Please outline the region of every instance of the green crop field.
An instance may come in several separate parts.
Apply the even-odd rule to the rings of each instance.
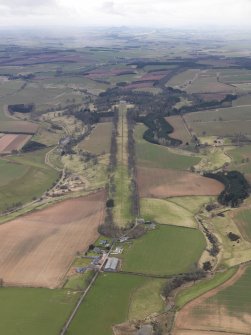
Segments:
[[[0,210],[4,210],[19,202],[24,203],[32,200],[33,197],[38,197],[49,188],[50,188],[58,176],[58,172],[54,170],[49,166],[45,165],[44,160],[45,155],[48,149],[44,150],[41,150],[34,153],[23,154],[19,156],[8,157],[8,161],[2,160],[0,162],[1,175],[0,178]],[[10,168],[5,169],[6,165]]]
[[[199,258],[206,245],[205,240],[202,234],[199,230],[187,228],[161,225],[157,227],[157,229],[149,232],[140,238],[134,241],[123,254],[122,265],[122,269],[125,271],[138,272],[152,274],[159,274],[168,275],[191,271],[194,269]]]
[[[251,241],[251,209],[241,209],[237,214],[234,219],[238,226],[242,234],[242,235],[246,240]]]
[[[128,310],[130,302],[130,295],[148,280],[143,277],[117,274],[102,274],[97,280],[94,287],[90,291],[82,304],[67,333],[70,335],[80,335],[84,334],[93,335],[112,335],[112,326],[127,320],[128,316]]]
[[[192,213],[188,210],[170,201],[161,199],[147,198],[143,198],[140,202],[141,212],[141,216],[145,218],[146,220],[150,220],[162,224],[167,224],[187,227],[196,228],[196,224]]]
[[[161,312],[164,308],[164,302],[161,296],[161,290],[163,286],[166,281],[165,279],[148,279],[143,285],[134,290],[131,296],[131,300],[129,308],[129,314],[128,318],[132,320],[138,319],[142,320],[153,313],[157,313]]]
[[[23,177],[26,172],[28,171],[28,167],[24,165],[17,164],[10,162],[11,161],[1,159],[0,162],[0,188],[5,185],[9,183],[14,179],[18,179]]]
[[[164,146],[158,145],[153,144],[148,142],[143,139],[143,134],[146,129],[146,127],[142,125],[138,125],[135,130],[136,150],[137,162],[139,166],[150,167],[167,168],[174,169],[183,170],[187,169],[196,164],[200,161],[199,157],[188,155],[187,156],[180,154],[176,154],[168,150],[168,148]]]
[[[34,288],[1,288],[0,293],[0,308],[2,316],[0,326],[0,333],[6,335],[12,335],[16,334],[21,335],[54,335],[59,334],[60,331],[76,302],[79,295],[75,292],[62,289],[54,290]]]

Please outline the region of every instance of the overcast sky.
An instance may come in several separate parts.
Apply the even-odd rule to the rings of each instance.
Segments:
[[[135,26],[145,26],[174,27],[211,25],[216,26],[239,26],[243,27],[247,26],[251,27],[251,0],[0,0],[0,26],[6,26],[55,25],[88,26],[92,25],[99,26],[118,26],[122,25]]]

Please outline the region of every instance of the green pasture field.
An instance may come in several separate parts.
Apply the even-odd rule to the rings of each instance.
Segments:
[[[23,175],[28,171],[28,167],[24,165],[17,164],[10,162],[11,161],[1,159],[0,162],[0,188],[5,185],[16,179],[22,178]]]
[[[214,76],[200,75],[197,79],[187,86],[186,91],[189,93],[217,93],[215,92],[224,93],[232,93],[236,91],[235,87],[222,83],[218,82],[216,76]]]
[[[133,242],[124,252],[122,256],[122,268],[124,271],[137,272],[149,274],[169,275],[192,271],[196,268],[196,264],[206,245],[204,237],[199,230],[181,227],[170,226],[164,225],[160,225],[154,230],[147,233],[143,236]]]
[[[112,335],[112,326],[127,320],[128,316],[128,310],[132,293],[147,282],[146,278],[138,276],[115,274],[109,274],[105,273],[100,275],[95,283],[94,287],[90,291],[81,305],[79,310],[68,330],[67,334],[72,335],[80,335],[84,334],[93,335]]]
[[[232,217],[231,212],[226,212],[223,217],[216,216],[210,220],[215,233],[220,239],[222,250],[221,264],[228,267],[237,265],[251,260],[251,244],[243,235],[242,237],[242,232],[238,225]],[[234,241],[231,241],[228,235],[230,232],[235,234],[239,236],[240,238],[238,242]]]
[[[42,150],[17,156],[8,157],[8,164],[12,167],[8,169],[2,169],[0,180],[0,210],[3,210],[18,202],[25,203],[32,200],[35,197],[41,196],[47,189],[51,187],[53,183],[58,177],[58,172],[46,165],[45,166],[44,159],[45,155],[48,149]],[[16,167],[19,167],[20,171],[16,174]],[[1,161],[2,166],[7,163]],[[7,178],[8,183],[4,183]]]
[[[251,209],[241,209],[243,210],[238,211],[237,215],[234,218],[234,220],[238,226],[241,232],[243,237],[247,240],[251,242]]]
[[[250,106],[241,106],[237,107],[234,107],[224,108],[213,110],[206,110],[198,112],[189,113],[185,115],[186,120],[190,122],[190,123],[201,122],[223,121],[229,121],[233,120],[236,121],[247,120],[251,120],[251,115]]]
[[[140,208],[141,216],[146,220],[150,220],[162,224],[174,225],[188,227],[192,228],[196,228],[196,223],[194,219],[194,215],[188,210],[168,200],[149,198],[144,198],[140,200]]]
[[[21,89],[22,85],[24,85],[25,82],[21,80],[7,80],[9,81],[0,82],[0,98],[6,97],[12,95],[14,95],[17,91]]]
[[[33,137],[32,139],[35,141],[39,142],[48,146],[57,145],[59,141],[64,135],[64,131],[62,130],[56,130],[51,128],[51,124],[50,124],[46,122],[41,122],[37,132],[36,133]]]
[[[168,81],[166,85],[171,87],[178,86],[182,86],[186,83],[194,79],[195,75],[200,73],[200,70],[198,69],[191,69],[184,71],[173,77]]]
[[[218,121],[210,121],[198,122],[200,121],[190,122],[187,118],[188,125],[191,131],[197,135],[198,137],[203,136],[217,136],[230,137],[234,135],[239,134],[240,132],[245,135],[250,136],[251,134],[251,120],[246,120]]]
[[[111,140],[112,128],[112,123],[110,122],[106,122],[102,123],[99,123],[92,132],[89,137],[80,142],[78,146],[80,148],[95,154],[109,153],[110,151]]]
[[[251,145],[246,145],[242,147],[233,148],[235,149],[229,151],[229,154],[232,158],[232,162],[230,165],[231,169],[236,169],[242,172],[242,173],[246,173],[250,174],[251,172]]]
[[[185,209],[194,214],[198,213],[198,212],[202,207],[202,206],[211,202],[215,200],[216,198],[217,197],[209,196],[184,196],[182,197],[177,197],[169,198],[168,201],[171,202],[172,202]]]
[[[163,311],[165,305],[163,300],[161,296],[161,290],[163,286],[166,281],[165,279],[148,279],[144,284],[133,291],[131,298],[129,309],[129,314],[128,316],[129,320],[134,320],[136,319],[141,320],[145,318],[153,313],[159,313]]]
[[[0,334],[11,335],[17,334],[22,335],[54,335],[59,333],[66,320],[74,306],[79,296],[78,292],[74,292],[63,289],[55,289],[55,290],[35,288],[1,288],[0,293],[0,307],[2,318],[0,325]]]
[[[143,133],[147,128],[143,125],[137,125],[135,130],[136,152],[137,162],[139,166],[149,167],[166,168],[182,170],[188,169],[192,166],[197,164],[200,160],[200,158],[195,156],[190,155],[184,156],[186,155],[176,154],[169,151],[167,147],[153,144],[148,142],[143,139]]]
[[[208,299],[207,299],[205,303],[220,305],[226,307],[231,314],[241,317],[243,316],[243,313],[251,314],[251,292],[250,288],[251,274],[251,267],[248,266],[245,272],[238,281],[231,286],[224,289],[220,291],[214,296]]]
[[[244,95],[239,97],[235,100],[232,103],[234,107],[244,105],[251,105],[251,94],[247,94],[249,95]]]
[[[238,268],[231,268],[223,272],[218,272],[212,279],[208,279],[200,281],[201,282],[196,283],[191,287],[186,288],[179,292],[175,298],[175,303],[177,308],[179,309],[181,308],[190,301],[195,299],[201,295],[217,287],[222,284],[229,279],[234,275],[237,269]]]
[[[82,98],[80,94],[73,91],[73,89],[68,87],[62,83],[58,84],[52,83],[47,79],[46,81],[41,80],[40,82],[31,82],[28,84],[21,90],[10,96],[6,96],[0,100],[1,103],[6,105],[11,104],[18,104],[35,103],[36,112],[45,111],[49,108],[60,108],[60,105],[63,106],[72,102],[73,98],[75,103],[82,103]]]

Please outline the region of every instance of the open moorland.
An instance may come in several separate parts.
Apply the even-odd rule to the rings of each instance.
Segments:
[[[103,208],[104,192],[99,192],[86,197],[78,198],[59,203],[45,209],[38,210],[9,222],[0,226],[1,254],[1,271],[0,276],[6,285],[10,285],[33,286],[54,288],[62,285],[64,277],[73,259],[77,252],[85,251],[88,247],[97,237],[97,228],[102,221],[103,213]]]

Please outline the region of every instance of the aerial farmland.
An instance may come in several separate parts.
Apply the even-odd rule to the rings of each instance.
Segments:
[[[1,314],[0,334],[9,335],[219,335],[246,335],[251,333],[250,277],[251,249],[251,62],[250,35],[238,32],[144,28],[123,26],[125,16],[121,11],[130,8],[113,1],[94,9],[105,15],[119,16],[119,27],[83,28],[47,31],[31,30],[1,30],[0,59],[0,307]],[[46,6],[39,3],[30,13],[42,13]],[[143,17],[157,6],[158,0],[151,10],[146,5]],[[22,14],[28,5],[20,5]]]

